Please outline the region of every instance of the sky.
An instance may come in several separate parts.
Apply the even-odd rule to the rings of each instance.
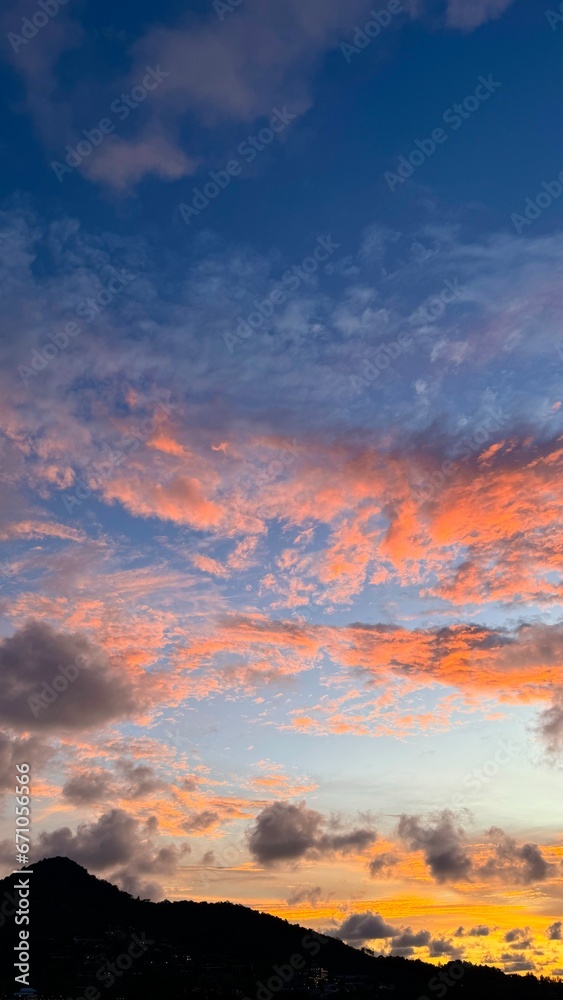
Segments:
[[[26,0],[2,9],[1,391],[0,816],[0,858],[5,874],[14,868],[13,814],[15,764],[30,763],[33,859],[61,854],[141,898],[233,900],[333,934],[358,947],[437,962],[463,958],[512,972],[563,975],[561,784],[563,713],[561,554],[563,547],[563,337],[560,324],[563,183],[558,62],[563,13],[530,0],[307,0],[121,4]]]

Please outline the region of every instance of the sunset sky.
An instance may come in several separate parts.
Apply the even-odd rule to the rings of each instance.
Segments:
[[[137,896],[238,901],[385,953],[442,962],[461,957],[514,972],[563,975],[563,620],[560,613],[563,534],[563,335],[561,331],[562,159],[559,63],[563,15],[531,0],[277,0],[135,3],[26,0],[3,8],[1,288],[1,496],[0,743],[2,875],[13,869],[14,764],[31,763],[33,859],[64,854]]]

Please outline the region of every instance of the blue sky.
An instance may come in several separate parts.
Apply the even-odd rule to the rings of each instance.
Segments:
[[[379,912],[399,930],[375,943],[383,951],[429,958],[460,955],[517,972],[555,972],[563,843],[553,805],[563,742],[561,582],[561,207],[563,199],[558,55],[562,26],[529,0],[414,0],[373,8],[357,0],[288,0],[282,7],[246,0],[227,13],[211,4],[65,5],[48,16],[31,0],[3,12],[2,203],[0,257],[4,295],[2,352],[3,594],[0,610],[0,739],[8,790],[12,763],[24,754],[34,767],[37,852],[65,853],[133,892],[159,897],[231,898],[345,935],[351,914]],[[83,652],[88,662],[51,703],[32,701]],[[393,941],[406,926],[432,932],[428,944],[403,948]],[[533,929],[534,942],[507,954],[505,935],[521,925]],[[487,922],[491,933],[477,938],[453,934],[461,923]],[[25,43],[15,38],[25,17],[38,29]],[[11,841],[4,840],[1,860],[13,865]]]

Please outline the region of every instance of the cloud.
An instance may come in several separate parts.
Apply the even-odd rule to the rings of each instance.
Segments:
[[[466,31],[470,31],[489,21],[500,17],[515,0],[448,0],[446,16],[446,22],[449,27]]]
[[[152,767],[144,764],[136,764],[128,760],[118,760],[115,764],[116,771],[122,778],[124,785],[120,790],[121,797],[132,799],[143,798],[166,787],[166,783],[157,775]]]
[[[561,688],[554,693],[553,702],[551,706],[539,713],[536,728],[538,735],[544,742],[549,755],[555,756],[563,751],[563,689]]]
[[[312,887],[306,887],[294,890],[287,899],[288,905],[297,905],[305,902],[310,903],[313,907],[317,907],[323,898],[324,894],[322,889],[319,885]]]
[[[513,950],[522,951],[529,949],[533,944],[533,939],[530,935],[529,937],[523,939],[515,942],[510,946]]]
[[[182,133],[189,132],[238,128],[236,143],[244,141],[250,125],[268,119],[276,106],[288,106],[293,113],[303,114],[314,102],[313,80],[325,56],[343,40],[350,40],[354,27],[368,14],[364,0],[310,0],[305,8],[298,0],[288,0],[274,8],[265,8],[260,0],[245,0],[245,4],[222,19],[212,14],[207,18],[182,15],[174,25],[153,24],[134,44],[127,56],[132,68],[125,78],[109,78],[98,97],[109,106],[113,97],[140,84],[149,65],[166,74],[135,117],[132,136],[110,135],[80,167],[88,178],[124,191],[151,174],[165,180],[175,180],[195,173],[203,142],[194,138],[193,150],[185,149]],[[31,51],[9,52],[13,65],[23,75],[27,90],[27,106],[47,146],[74,144],[84,124],[84,96],[92,80],[83,74],[74,92],[61,97],[57,73],[60,56],[85,41],[83,28],[65,11],[35,40]],[[446,16],[447,27],[468,31],[502,14],[512,0],[449,0]],[[13,27],[14,17],[4,19],[8,30]],[[414,17],[417,13],[415,3],[409,5]]]
[[[106,800],[111,794],[114,786],[111,774],[107,771],[99,770],[86,770],[74,775],[66,781],[62,788],[62,797],[74,805],[87,805]]]
[[[529,971],[535,971],[535,964],[529,960],[523,959],[514,960],[514,956],[509,954],[504,953],[501,957],[504,967],[504,973],[517,973]]]
[[[180,861],[190,850],[189,845],[156,847],[151,843],[150,835],[155,832],[156,823],[141,825],[140,821],[121,809],[112,809],[93,823],[84,823],[79,825],[75,834],[67,827],[62,827],[50,832],[42,831],[36,841],[35,856],[66,856],[94,872],[111,872],[110,879],[132,894],[155,897],[162,893],[159,883],[146,881],[146,876],[173,875]]]
[[[125,678],[112,669],[103,651],[95,647],[83,636],[77,633],[57,632],[45,623],[30,621],[13,635],[0,641],[0,720],[11,727],[26,730],[59,731],[63,728],[71,730],[103,725],[113,719],[131,716],[136,709],[132,689]]]
[[[547,928],[546,936],[552,940],[562,940],[562,933],[563,921],[556,921]]]
[[[117,136],[109,138],[98,154],[90,160],[85,160],[82,166],[83,173],[91,180],[108,184],[117,190],[124,192],[148,175],[152,174],[168,182],[195,173],[197,161],[183,152],[174,142],[172,138],[161,134],[155,129],[151,129],[138,138],[129,141]]]
[[[429,955],[432,957],[442,957],[446,955],[457,959],[462,957],[462,949],[456,947],[453,943],[442,938],[438,938],[430,941],[429,948]]]
[[[165,76],[136,115],[138,124],[131,138],[112,135],[83,164],[84,173],[94,180],[123,191],[151,173],[167,181],[194,174],[201,142],[194,141],[194,154],[182,148],[179,135],[186,123],[207,130],[236,125],[239,131],[238,143],[245,139],[250,124],[271,116],[275,106],[288,104],[292,112],[303,113],[313,102],[311,82],[323,56],[336,46],[342,34],[353,29],[356,17],[366,8],[363,0],[312,0],[305,9],[295,0],[287,0],[283,5],[266,10],[260,0],[248,0],[225,24],[213,13],[206,19],[183,15],[174,26],[153,25],[133,46],[128,58],[133,65],[127,77],[110,80],[114,99],[121,91],[129,91],[143,79],[148,64]],[[20,53],[13,63],[24,75],[28,89],[29,108],[46,141],[52,148],[53,140],[41,120],[41,113],[52,124],[52,135],[70,142],[75,134],[73,123],[78,117],[78,100],[87,85],[87,78],[82,78],[75,94],[63,102],[55,87],[55,66],[60,53],[79,42],[82,30],[68,20],[57,47],[43,46],[34,45],[37,67]]]
[[[281,861],[295,861],[307,857],[318,857],[335,853],[347,853],[353,851],[361,851],[376,840],[375,830],[367,828],[358,828],[342,833],[330,828],[330,821],[320,813],[306,807],[305,801],[297,805],[279,801],[267,806],[256,818],[255,824],[248,833],[247,838],[250,852],[259,862],[267,865]]]
[[[400,931],[384,921],[380,914],[369,912],[352,914],[344,920],[340,927],[335,931],[335,935],[353,946],[357,946],[368,940],[384,938],[393,938],[400,934]]]
[[[455,881],[467,878],[472,866],[471,860],[464,847],[464,829],[457,824],[454,814],[449,810],[444,810],[438,814],[433,814],[424,824],[419,816],[402,815],[397,828],[398,835],[407,843],[409,851],[423,850],[425,860],[437,882]]]
[[[398,860],[397,856],[386,852],[374,856],[367,866],[371,877],[382,876],[387,872],[394,867]]]
[[[507,942],[513,942],[524,939],[529,932],[529,928],[524,929],[520,928],[514,928],[509,931],[505,933],[504,940]]]
[[[132,761],[118,758],[112,762],[112,772],[102,769],[93,769],[87,768],[78,770],[67,780],[62,789],[62,796],[74,804],[92,804],[106,801],[110,798],[119,798],[132,800],[144,798],[167,787],[166,782],[159,778],[151,766],[144,764],[136,764]]]
[[[71,19],[68,10],[61,4],[56,16],[50,23],[47,31],[40,30],[31,45],[19,45],[16,52],[11,45],[5,45],[5,52],[14,69],[20,73],[25,81],[27,104],[27,110],[32,114],[35,124],[46,143],[51,144],[54,137],[63,137],[70,124],[70,108],[59,98],[57,66],[60,57],[69,50],[79,48],[85,41],[85,31],[77,21]],[[20,34],[21,16],[18,3],[3,6],[1,24],[6,33],[13,32]]]
[[[395,690],[400,690],[400,685],[424,687],[430,681],[456,688],[474,698],[496,696],[506,702],[545,701],[551,683],[561,676],[561,657],[563,653],[563,625],[523,625],[514,631],[472,623],[426,629],[356,622],[346,626],[336,627],[289,619],[271,619],[261,613],[251,615],[228,615],[216,621],[210,635],[194,636],[186,645],[180,659],[214,675],[226,650],[231,654],[229,665],[221,665],[221,685],[243,686],[250,693],[261,682],[309,670],[324,656],[346,669],[356,685],[358,676],[363,678],[369,696],[360,701],[361,692],[356,691],[357,711],[344,713],[339,699],[324,699],[316,705],[308,705],[306,714],[295,709],[292,715],[295,728],[334,732],[355,731],[365,734],[377,732],[387,723],[387,732],[396,732],[398,727],[422,728],[426,725],[452,727],[452,707],[446,702],[442,715],[434,711],[418,721],[412,712],[402,712],[397,705],[391,719],[374,708],[372,684],[392,680]],[[233,666],[233,655],[241,660],[240,666]]]
[[[149,480],[139,467],[125,473],[118,469],[100,486],[107,503],[118,502],[136,516],[160,518],[199,529],[213,529],[218,540],[240,532],[264,535],[270,522],[289,522],[293,525],[324,524],[331,530],[321,552],[286,551],[262,582],[263,591],[271,591],[279,606],[297,607],[308,604],[316,594],[323,604],[348,603],[370,582],[405,583],[416,578],[425,595],[448,601],[455,607],[493,601],[507,603],[536,597],[554,604],[559,588],[549,577],[557,572],[557,549],[563,542],[563,496],[556,477],[563,462],[563,452],[557,438],[536,442],[529,434],[509,435],[489,416],[488,447],[464,448],[454,439],[433,442],[429,432],[424,442],[402,439],[391,449],[381,441],[370,450],[350,443],[330,444],[319,436],[277,481],[249,484],[248,468],[236,456],[199,458],[198,475],[186,476],[186,462],[172,454],[146,455],[145,467],[152,469]],[[260,452],[252,454],[249,442],[240,442],[250,462],[256,463]],[[215,560],[200,564],[212,571],[226,572]],[[470,513],[479,508],[480,520],[473,524]],[[432,488],[436,476],[442,484],[438,491]],[[440,471],[444,464],[450,469],[447,477]]]
[[[468,930],[468,936],[480,937],[483,936],[488,936],[490,932],[488,926],[484,925],[478,925]]]
[[[487,832],[495,844],[494,855],[483,865],[475,870],[484,878],[497,878],[504,882],[528,885],[547,880],[555,871],[555,866],[545,860],[538,846],[534,844],[528,843],[518,846],[515,840],[498,827],[493,827]]]
[[[459,609],[490,602],[557,601],[558,553],[563,543],[562,451],[558,435],[515,425],[509,413],[491,417],[492,394],[482,396],[466,430],[484,429],[481,439],[438,421],[417,434],[398,425],[390,436],[373,428],[369,439],[341,428],[341,439],[316,427],[330,413],[338,379],[345,379],[351,360],[342,344],[336,372],[314,337],[305,349],[283,338],[301,391],[315,379],[315,393],[303,408],[312,419],[300,429],[293,461],[278,478],[260,478],[259,471],[275,454],[265,427],[271,397],[288,390],[288,378],[268,349],[254,354],[260,372],[253,383],[254,409],[249,418],[244,375],[220,362],[215,349],[223,329],[232,329],[242,288],[249,286],[249,299],[271,287],[272,261],[237,250],[224,255],[211,249],[202,266],[194,268],[188,291],[178,289],[171,307],[158,293],[161,272],[144,244],[126,248],[143,262],[142,281],[103,313],[100,337],[83,328],[80,351],[55,360],[40,376],[49,387],[41,406],[36,395],[23,421],[20,407],[13,407],[10,444],[22,460],[21,447],[41,438],[41,453],[25,466],[37,489],[62,504],[62,492],[84,477],[104,504],[120,503],[128,513],[206,532],[204,565],[225,575],[224,547],[267,537],[271,525],[315,531],[324,543],[289,547],[262,582],[263,594],[288,607],[351,602],[370,582],[390,586],[418,585],[422,596],[444,600]],[[508,315],[512,324],[515,299],[535,315],[540,308],[542,336],[551,337],[552,289],[543,286],[560,253],[560,238],[525,242],[504,235],[469,245],[454,237],[420,269],[419,279],[428,287],[454,259],[467,290],[471,364],[477,378],[480,363],[502,362]],[[59,302],[77,302],[98,289],[94,240],[67,219],[38,238],[38,224],[10,237],[18,293],[9,300],[15,331],[30,348],[17,347],[20,361],[60,318]],[[159,431],[100,482],[91,465],[100,460],[100,439],[117,451],[130,432],[136,413],[123,415],[121,393],[106,402],[112,418],[84,420],[73,394],[60,388],[86,364],[100,393],[109,379],[141,382],[156,370],[182,394],[188,372],[174,330],[178,308],[185,316],[184,341],[202,353],[200,369],[189,372],[197,399],[210,392],[222,395],[223,403],[210,428],[204,409],[195,403],[177,409],[169,436]],[[121,333],[120,308],[129,319],[142,308],[143,294],[158,300],[160,321],[153,335],[170,343],[170,358],[157,354],[151,337],[134,344]],[[56,277],[39,282],[27,259],[38,251],[38,243],[60,248],[49,260]],[[391,330],[405,321],[405,312],[388,293],[369,286],[369,296],[380,296]],[[510,677],[513,698],[539,693],[538,685]],[[352,287],[330,301],[331,316],[338,317],[351,298]],[[218,316],[202,307],[190,312],[189,301],[203,299],[213,290]],[[325,300],[312,290],[304,299],[312,306],[306,329]],[[520,641],[530,640],[530,657],[541,656],[542,644],[532,644],[540,629],[531,629]],[[358,353],[368,349],[371,329],[359,333]],[[214,331],[203,345],[196,338],[202,322]],[[275,314],[272,335],[284,337],[282,317]],[[292,441],[288,416],[277,437]],[[531,316],[518,314],[518,326],[525,331],[532,322]],[[18,388],[6,381],[7,398],[18,398]],[[418,489],[432,478],[442,483],[435,490]],[[24,321],[17,324],[15,309],[24,301]],[[503,661],[497,675],[519,672]],[[526,341],[515,361],[528,363]],[[466,666],[471,683],[483,670]],[[562,683],[554,665],[548,684]],[[412,272],[405,268],[405,304]],[[363,400],[367,420],[371,418],[370,400]],[[440,470],[451,461],[447,477]],[[65,271],[76,257],[71,276]]]
[[[37,847],[37,853],[44,852],[44,856],[63,855],[70,857],[78,863],[92,870],[105,870],[130,859],[137,841],[139,824],[136,819],[122,810],[114,809],[100,817],[94,824],[79,824],[76,835],[67,827],[59,828],[51,832],[41,832]]]
[[[190,813],[180,824],[183,830],[197,834],[210,831],[219,825],[221,818],[220,814],[211,810],[200,810],[202,811]]]
[[[15,738],[0,730],[0,794],[8,789],[13,792],[17,764],[30,763],[33,772],[38,765],[45,765],[53,753],[46,744],[39,738],[35,736],[27,738]]]
[[[423,930],[415,932],[409,926],[395,936],[393,943],[394,948],[409,948],[425,946],[429,944],[431,936],[429,931]]]
[[[118,501],[137,516],[143,517],[156,516],[165,521],[169,520],[188,525],[200,530],[218,528],[223,516],[220,506],[207,496],[204,485],[196,477],[179,475],[173,477],[166,482],[145,484],[145,488],[140,488],[143,477],[141,471],[134,476],[130,471],[127,475],[123,474],[116,475],[103,484],[104,494],[109,502]]]

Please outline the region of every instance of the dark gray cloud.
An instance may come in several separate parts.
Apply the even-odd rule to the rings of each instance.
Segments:
[[[390,939],[392,946],[389,951],[391,955],[407,957],[411,956],[416,948],[431,946],[431,933],[427,930],[414,931],[412,927],[396,927],[386,922],[380,913],[367,912],[351,914],[333,934],[353,946],[358,947],[366,941],[377,939]],[[444,943],[448,947],[443,951],[438,951],[434,954],[457,954],[457,949]]]
[[[431,940],[429,947],[429,953],[431,957],[442,957],[447,955],[451,958],[458,959],[462,957],[462,949],[454,945],[453,943],[442,938],[441,938]]]
[[[199,779],[192,775],[181,777],[181,779],[178,782],[179,787],[188,792],[193,791],[196,789],[201,779]]]
[[[368,867],[369,872],[372,877],[385,877],[390,874],[390,872],[399,859],[394,855],[387,853],[382,853],[377,855],[369,862]]]
[[[510,948],[514,950],[526,950],[533,946],[533,939],[531,936],[515,942],[510,945]]]
[[[468,936],[472,936],[476,937],[481,936],[488,936],[490,932],[489,927],[485,925],[478,925],[468,930]]]
[[[527,843],[519,847],[514,839],[505,834],[503,830],[497,827],[493,827],[487,832],[495,843],[494,856],[488,860],[485,864],[477,869],[479,876],[487,878],[498,878],[503,882],[522,884],[531,884],[545,880],[555,873],[555,866],[545,860],[538,845]]]
[[[389,951],[391,956],[408,958],[414,956],[416,948],[427,947],[431,945],[431,933],[427,930],[422,930],[415,932],[410,926],[397,931],[392,941],[392,946]]]
[[[218,825],[221,818],[219,814],[210,810],[204,810],[189,814],[187,818],[181,822],[181,827],[187,832],[200,832],[214,827]]]
[[[562,929],[563,925],[562,921],[556,921],[547,928],[546,936],[552,940],[562,940]]]
[[[521,928],[514,928],[509,931],[505,933],[504,939],[506,943],[514,942],[525,939],[529,933],[529,929],[527,926],[525,929]]]
[[[113,719],[126,717],[134,713],[135,705],[132,689],[125,679],[112,670],[103,651],[95,647],[82,635],[57,632],[45,623],[30,621],[13,635],[0,641],[0,720],[10,728],[28,731],[52,731],[84,729],[102,725]]]
[[[13,839],[5,839],[0,842],[0,865],[6,866],[7,871],[12,871],[14,858],[14,843]]]
[[[341,833],[331,827],[331,821],[317,811],[307,808],[304,801],[297,805],[284,802],[276,802],[262,810],[257,817],[254,825],[248,833],[247,838],[250,852],[261,863],[270,864],[282,861],[296,861],[305,857],[318,857],[336,852],[343,853],[354,850],[361,850],[376,840],[376,834],[373,829],[359,828]]]
[[[107,802],[109,798],[139,799],[167,788],[167,783],[159,777],[151,766],[121,758],[115,762],[113,774],[103,769],[84,769],[75,771],[62,788],[63,797],[75,805]]]
[[[124,782],[124,784],[119,793],[125,798],[132,799],[141,798],[150,795],[167,787],[165,781],[158,777],[153,768],[144,764],[136,764],[131,760],[119,759],[115,765]]]
[[[324,896],[323,889],[319,886],[312,887],[304,887],[293,891],[289,896],[287,901],[289,905],[296,905],[305,902],[307,902],[314,906],[318,905]]]
[[[387,938],[393,938],[400,934],[400,930],[385,922],[380,914],[369,912],[352,914],[344,920],[342,924],[334,933],[337,937],[354,946],[358,946],[369,940]]]
[[[527,971],[534,971],[535,966],[531,961],[523,959],[515,959],[514,956],[509,953],[503,953],[501,959],[504,964],[504,973],[517,973]]]
[[[414,932],[411,927],[407,927],[403,931],[396,934],[393,943],[394,948],[414,948],[429,945],[431,939],[431,935],[429,931],[425,930]]]
[[[156,833],[158,825],[155,818],[143,825],[134,817],[120,809],[113,809],[91,823],[80,824],[75,834],[66,826],[50,832],[41,832],[35,846],[36,857],[66,856],[95,873],[101,873],[134,895],[156,897],[162,894],[160,886],[157,882],[146,881],[148,876],[173,876],[179,862],[191,850],[187,844],[157,848],[151,843],[150,836]]]
[[[112,777],[109,772],[101,769],[93,769],[74,774],[62,787],[62,796],[68,801],[76,805],[84,805],[97,803],[108,798],[114,789]]]
[[[7,790],[14,791],[15,764],[29,763],[33,774],[37,766],[45,764],[52,752],[42,740],[35,736],[28,738],[14,738],[4,732],[0,732],[0,792]]]
[[[139,823],[134,817],[119,809],[113,809],[100,817],[96,822],[79,824],[75,835],[69,827],[58,828],[51,832],[41,832],[36,848],[36,853],[45,856],[66,856],[90,870],[105,870],[116,865],[126,863],[132,856],[139,837],[138,829]]]
[[[444,810],[438,814],[434,814],[424,823],[420,816],[402,815],[397,828],[398,834],[411,851],[422,850],[427,864],[438,882],[455,881],[467,878],[472,866],[471,860],[464,848],[465,833],[462,827],[457,824],[454,814],[449,810]]]
[[[536,727],[536,731],[544,743],[549,754],[554,757],[558,756],[563,750],[563,689],[559,689],[554,695],[552,705],[548,708],[539,713]]]
[[[110,876],[110,880],[118,884],[126,891],[135,896],[154,899],[162,896],[162,887],[159,881],[147,881],[148,876],[156,876],[174,879],[179,863],[191,852],[191,848],[186,844],[180,846],[172,845],[153,850],[149,845],[143,844],[126,866],[113,872]]]

